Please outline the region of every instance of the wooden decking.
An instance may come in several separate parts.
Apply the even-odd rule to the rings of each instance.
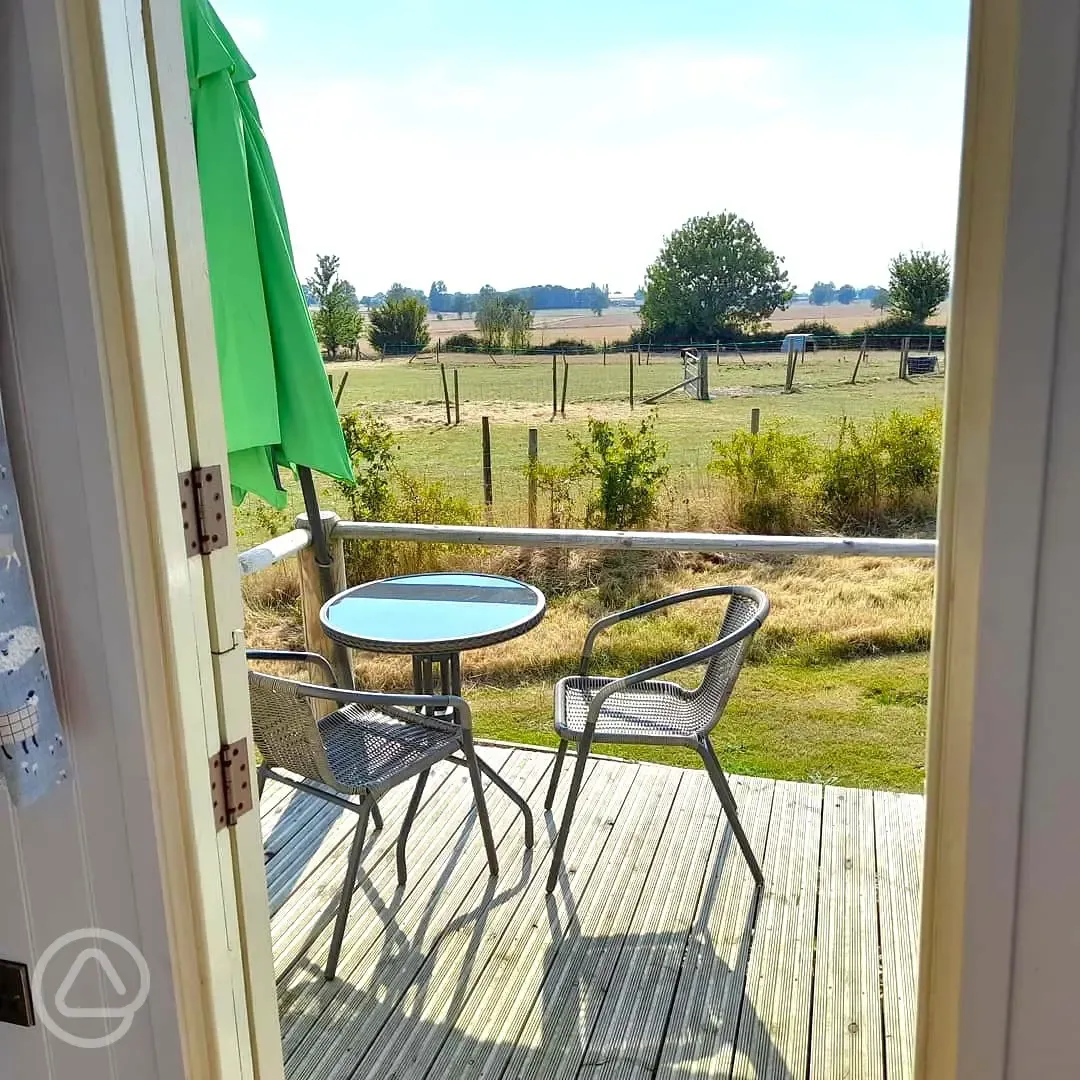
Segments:
[[[912,1076],[923,809],[921,797],[740,777],[732,778],[744,825],[762,859],[768,888],[755,905],[752,882],[704,772],[604,760],[591,761],[560,887],[550,899],[543,884],[555,825],[541,807],[553,755],[541,751],[487,747],[480,752],[533,804],[537,825],[536,848],[526,853],[520,818],[509,801],[487,786],[502,868],[498,880],[489,878],[465,770],[447,765],[435,771],[410,841],[408,887],[397,892],[392,846],[410,788],[399,788],[382,802],[386,828],[370,837],[336,982],[322,979],[330,931],[321,913],[336,900],[355,816],[272,782],[263,795],[262,812],[283,1038],[289,1080],[459,1080],[467,1078],[686,1078],[906,1080]]]

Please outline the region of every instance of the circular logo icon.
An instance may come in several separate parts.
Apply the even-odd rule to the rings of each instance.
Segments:
[[[32,977],[32,990],[38,1013],[45,1027],[58,1038],[73,1046],[90,1049],[106,1047],[119,1041],[131,1028],[136,1014],[146,1002],[150,987],[150,973],[148,964],[139,949],[121,934],[99,928],[88,928],[70,932],[55,940],[42,955],[35,966]],[[121,1000],[121,1004],[111,1007],[77,1007],[69,1004],[68,997],[76,981],[87,967],[98,968],[92,973]],[[51,1000],[43,990],[43,981],[46,969],[67,946],[86,941],[86,945],[75,957]],[[116,1029],[98,1037],[80,1036],[64,1028],[61,1019],[120,1019]],[[118,948],[133,961],[138,973],[139,985],[134,991],[124,982],[110,953],[116,954]]]

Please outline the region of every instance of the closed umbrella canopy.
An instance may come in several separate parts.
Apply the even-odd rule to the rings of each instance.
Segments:
[[[292,247],[278,181],[250,85],[254,73],[207,0],[182,0],[189,82],[215,330],[234,500],[239,503],[249,491],[282,508],[287,500],[278,480],[277,467],[307,467],[350,482],[353,474],[306,303],[295,270]]]

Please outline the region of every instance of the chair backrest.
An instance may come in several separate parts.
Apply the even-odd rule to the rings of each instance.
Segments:
[[[698,715],[702,733],[711,730],[720,719],[750,648],[757,626],[753,630],[711,658],[701,683],[691,696]],[[759,590],[746,586],[735,586],[729,597],[724,617],[717,636],[717,640],[745,629],[757,620],[758,626],[767,617],[769,606],[766,596]]]
[[[294,681],[249,670],[249,691],[255,743],[266,765],[290,770],[308,779],[332,785],[337,785],[325,751],[324,743],[309,700],[298,692]]]

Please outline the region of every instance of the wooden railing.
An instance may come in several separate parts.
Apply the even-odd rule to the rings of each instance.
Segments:
[[[494,547],[648,550],[718,553],[807,555],[846,557],[936,558],[937,542],[933,539],[916,539],[832,536],[783,536],[713,533],[508,528],[491,526],[427,525],[341,521],[335,514],[323,513],[324,522],[334,546],[345,540],[388,540],[472,545]],[[306,518],[299,518],[296,529],[243,552],[239,558],[243,576],[260,571],[288,558],[310,553],[311,533],[305,528]]]

